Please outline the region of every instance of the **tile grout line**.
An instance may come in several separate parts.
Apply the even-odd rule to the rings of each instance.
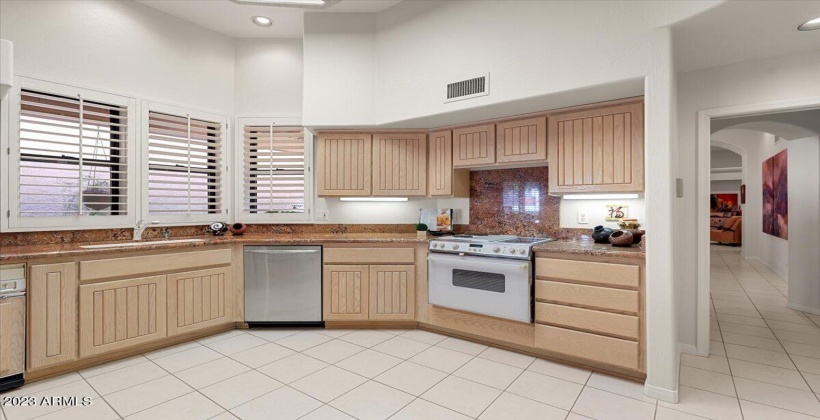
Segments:
[[[522,376],[524,372],[527,372],[529,368],[533,365],[538,358],[534,358],[526,367],[522,369],[520,373],[516,376],[516,378],[507,385],[496,398],[494,398],[486,408],[480,413],[479,414],[479,415],[475,417],[478,418],[497,401],[507,390],[514,383]],[[478,355],[476,355],[471,361],[478,357]],[[468,380],[470,379],[464,378],[460,378],[463,379]],[[501,362],[496,362],[499,363]],[[513,394],[516,395],[518,394]]]
[[[581,395],[588,385],[589,381],[594,373],[595,372],[590,372],[590,374],[585,381],[581,390],[579,393],[576,397],[572,405],[568,411],[568,413],[566,417],[569,417],[569,415],[574,412],[572,411],[577,403],[578,399],[580,399],[580,395]],[[657,406],[657,399],[656,401],[656,408]]]
[[[715,319],[718,327],[718,330],[721,336],[721,341],[726,355],[727,363],[733,388],[735,394],[736,402],[742,418],[743,416],[743,410],[742,406],[740,402],[740,396],[737,390],[735,379],[732,369],[730,359],[726,350],[725,341],[722,328],[719,320]],[[714,300],[711,296],[711,291],[710,293],[710,298],[712,301],[712,305],[714,308]],[[721,261],[722,259],[725,265],[726,261],[721,254]],[[747,297],[748,300],[748,294]]]

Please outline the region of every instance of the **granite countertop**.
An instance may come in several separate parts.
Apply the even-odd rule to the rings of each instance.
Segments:
[[[554,241],[533,246],[533,252],[544,252],[596,256],[640,259],[645,259],[645,251],[642,244],[629,247],[616,247],[609,244],[600,244],[596,243],[588,236],[580,236],[580,237],[569,239],[558,239]]]
[[[426,243],[429,239],[419,239],[416,234],[394,233],[342,233],[338,234],[328,233],[306,233],[302,234],[261,234],[234,236],[227,234],[221,237],[203,236],[195,238],[172,238],[172,240],[189,239],[204,239],[200,242],[156,243],[148,245],[90,249],[81,247],[92,243],[64,243],[10,246],[4,246],[0,251],[0,262],[22,261],[35,258],[88,256],[104,254],[131,253],[135,252],[159,250],[172,250],[239,243],[248,244],[309,244],[332,243]],[[143,242],[158,242],[155,240],[146,240]],[[131,243],[134,241],[124,241],[121,243]],[[118,242],[102,242],[114,244]]]

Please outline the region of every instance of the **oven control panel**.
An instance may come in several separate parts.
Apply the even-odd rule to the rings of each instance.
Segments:
[[[530,245],[491,243],[476,243],[449,241],[431,240],[429,246],[430,250],[436,252],[452,253],[470,255],[493,256],[511,258],[529,259],[530,255]]]

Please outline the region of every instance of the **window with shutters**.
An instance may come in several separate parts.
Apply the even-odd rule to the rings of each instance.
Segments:
[[[144,110],[144,129],[147,136],[147,149],[143,169],[147,169],[146,190],[147,217],[165,222],[175,222],[220,220],[216,215],[225,214],[223,200],[225,195],[223,179],[225,175],[223,154],[225,141],[223,135],[224,117],[186,111],[156,104],[148,104]]]
[[[272,120],[241,118],[238,124],[243,145],[239,164],[242,168],[241,183],[238,187],[238,191],[242,191],[242,200],[238,206],[243,213],[237,220],[306,221],[310,220],[309,165],[310,148],[303,127],[296,125],[278,125]],[[291,124],[295,121],[282,121]]]
[[[136,213],[133,204],[133,186],[129,181],[130,154],[129,145],[133,138],[130,122],[134,103],[132,99],[22,78],[20,89],[12,95],[12,108],[17,118],[13,138],[10,145],[10,190],[9,227],[14,228],[70,228],[86,226],[113,227],[131,226]]]

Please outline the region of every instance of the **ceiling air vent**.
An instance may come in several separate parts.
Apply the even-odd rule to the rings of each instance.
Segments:
[[[486,75],[456,82],[450,83],[447,86],[447,91],[445,103],[473,98],[481,96],[485,96],[489,94],[489,72]]]

